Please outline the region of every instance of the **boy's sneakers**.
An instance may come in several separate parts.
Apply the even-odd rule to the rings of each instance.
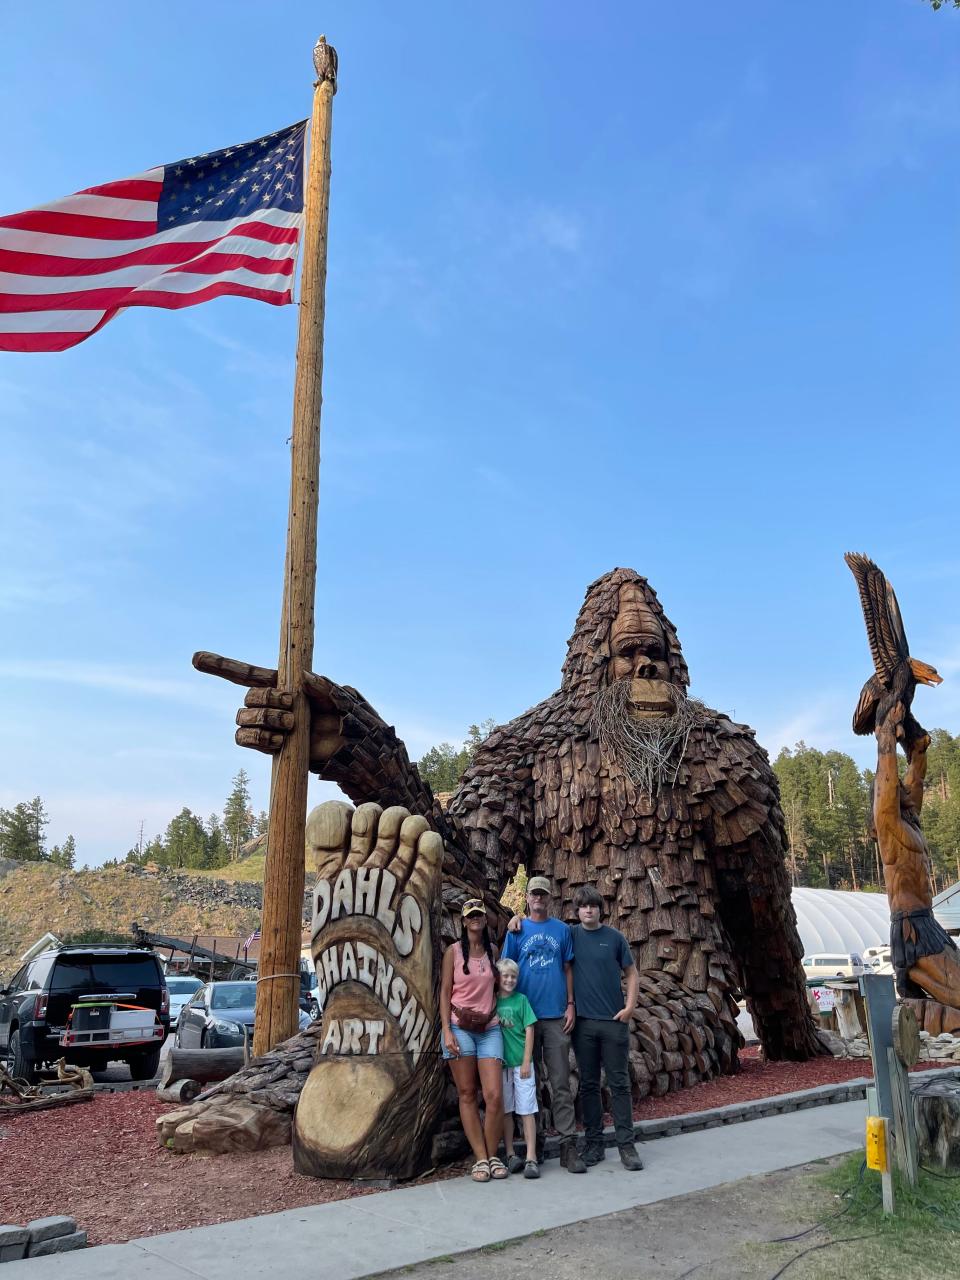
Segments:
[[[593,1166],[604,1161],[605,1153],[603,1145],[599,1143],[588,1142],[585,1147],[583,1153],[583,1161],[588,1166]]]
[[[524,1161],[520,1156],[515,1153],[511,1153],[507,1159],[507,1167],[510,1174],[515,1174],[524,1170]]]
[[[525,1164],[523,1171],[524,1178],[529,1179],[540,1179],[540,1172],[538,1163],[533,1160],[528,1160]]]
[[[619,1146],[619,1151],[620,1157],[624,1168],[630,1171],[638,1171],[643,1169],[643,1163],[636,1150],[634,1144],[630,1143]]]

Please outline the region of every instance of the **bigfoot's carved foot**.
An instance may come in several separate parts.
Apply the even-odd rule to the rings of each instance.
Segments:
[[[424,1165],[444,1086],[438,1055],[436,964],[443,842],[422,817],[398,806],[384,810],[371,802],[356,809],[335,800],[313,810],[307,822],[307,843],[317,857],[311,948],[318,975],[324,1029],[316,1062],[299,1100],[294,1125],[294,1161],[298,1172],[325,1177],[411,1177]]]

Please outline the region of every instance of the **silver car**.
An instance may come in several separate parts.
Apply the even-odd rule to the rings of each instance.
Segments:
[[[193,994],[203,985],[200,979],[187,975],[181,976],[167,975],[165,979],[170,999],[170,1030],[175,1031],[177,1027],[180,1013]]]

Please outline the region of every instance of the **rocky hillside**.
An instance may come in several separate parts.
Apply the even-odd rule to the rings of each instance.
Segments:
[[[95,928],[125,934],[136,919],[145,929],[186,938],[198,933],[243,937],[261,922],[262,885],[254,882],[233,882],[165,870],[149,871],[131,866],[66,872],[48,865],[0,860],[0,973],[10,973],[22,952],[47,931],[61,936]]]

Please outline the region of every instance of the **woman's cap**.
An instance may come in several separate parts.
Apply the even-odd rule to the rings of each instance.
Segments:
[[[465,919],[469,916],[477,914],[486,915],[486,910],[482,900],[473,898],[475,899],[468,899],[463,905],[461,911],[461,916]]]
[[[552,887],[548,878],[544,876],[534,876],[528,880],[526,888],[527,893],[539,891],[543,892],[547,894],[552,894]]]

